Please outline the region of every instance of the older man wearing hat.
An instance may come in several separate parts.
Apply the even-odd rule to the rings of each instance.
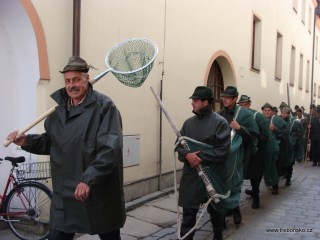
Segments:
[[[88,72],[90,68],[86,61],[77,56],[73,56],[61,72],[64,78],[65,87],[55,92],[51,96],[58,104],[56,110],[44,122],[45,132],[41,134],[33,134],[18,136],[16,131],[8,135],[8,139],[12,140],[24,150],[35,154],[50,155],[52,175],[53,195],[51,208],[49,240],[70,240],[74,238],[75,233],[99,234],[100,239],[120,240],[120,229],[124,224],[126,220],[123,188],[122,125],[120,113],[110,98],[94,90],[89,82]]]
[[[179,206],[183,207],[183,220],[181,226],[181,235],[189,235],[184,239],[193,239],[194,231],[190,232],[196,222],[196,217],[200,204],[206,202],[208,194],[203,185],[202,181],[199,177],[195,167],[200,164],[209,169],[208,171],[213,172],[215,178],[211,180],[216,188],[215,183],[221,183],[216,190],[221,194],[226,194],[228,191],[226,160],[230,144],[230,131],[227,121],[218,114],[212,111],[211,105],[213,100],[211,88],[203,86],[198,86],[190,98],[192,101],[192,111],[195,115],[189,118],[185,121],[181,130],[182,135],[210,146],[204,148],[202,144],[197,144],[193,143],[190,151],[186,151],[180,144],[176,149],[179,154],[179,160],[184,163],[181,181],[180,180],[179,202]],[[213,203],[208,206],[208,211],[210,215],[214,231],[214,239],[219,240],[223,238],[222,233],[224,222],[225,204],[222,198],[219,204]]]
[[[235,224],[241,224],[241,214],[239,206],[240,200],[241,187],[243,182],[243,164],[246,164],[247,162],[255,141],[259,132],[258,126],[256,124],[253,117],[253,114],[247,109],[237,105],[237,100],[239,94],[236,87],[232,86],[228,86],[225,90],[221,95],[222,103],[224,107],[219,113],[219,114],[226,119],[229,124],[231,130],[232,138],[231,148],[228,155],[228,161],[227,161],[230,165],[237,166],[236,173],[235,175],[235,171],[229,172],[229,178],[231,179],[232,189],[232,193],[235,197],[233,202],[234,206],[233,211],[229,212],[233,214],[233,219]]]

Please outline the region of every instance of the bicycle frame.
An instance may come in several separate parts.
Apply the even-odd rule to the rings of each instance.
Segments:
[[[10,161],[12,165],[4,188],[3,195],[0,194],[0,221],[5,221],[14,235],[20,239],[25,240],[43,240],[47,238],[49,233],[50,212],[50,208],[52,196],[51,190],[47,186],[35,180],[41,180],[49,178],[49,177],[43,175],[41,166],[45,166],[45,164],[25,165],[30,167],[30,169],[18,164],[25,162],[25,157],[5,157],[4,160]],[[40,171],[39,177],[36,177],[37,173],[33,172],[32,166],[37,166],[36,170]],[[35,174],[35,176],[31,175],[32,179],[30,177],[29,173]],[[0,158],[0,163],[4,159]]]
[[[2,217],[4,217],[5,216],[14,216],[25,215],[27,211],[27,205],[31,203],[29,201],[28,199],[24,194],[22,191],[19,191],[18,186],[19,182],[18,181],[15,177],[13,173],[15,167],[12,167],[9,174],[6,185],[2,196],[0,193],[0,220],[7,221],[5,222],[9,221]],[[15,191],[20,195],[18,196],[21,202],[21,207],[22,205],[25,210],[26,211],[15,212],[9,213],[5,213],[3,210],[3,208],[8,192],[10,192],[13,188],[17,190]],[[12,187],[11,189],[10,187],[11,185]]]

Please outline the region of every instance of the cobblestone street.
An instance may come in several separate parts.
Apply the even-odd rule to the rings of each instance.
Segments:
[[[279,186],[279,195],[272,195],[271,190],[266,188],[263,181],[261,184],[260,203],[261,207],[258,209],[251,209],[251,198],[244,194],[244,190],[251,187],[248,180],[244,182],[240,205],[242,214],[242,223],[238,226],[235,225],[231,216],[227,218],[227,225],[224,231],[224,239],[229,240],[238,240],[257,239],[261,240],[282,239],[320,239],[320,167],[312,167],[310,162],[305,163],[295,163],[291,187],[285,187],[285,180],[281,179]],[[148,201],[148,196],[127,204],[127,209],[134,209],[127,212],[127,220],[125,226],[121,230],[121,234],[122,240],[134,240],[138,239],[153,240],[164,240],[177,239],[176,216],[176,198],[171,188],[167,193],[163,192],[157,193],[151,196],[156,200]],[[213,239],[212,228],[209,218],[209,215],[205,213],[198,226],[194,239],[197,240]],[[9,240],[16,239],[8,229],[0,231],[0,240]],[[78,240],[99,240],[98,236],[83,235],[78,237]],[[139,200],[145,202],[144,204],[139,204]]]

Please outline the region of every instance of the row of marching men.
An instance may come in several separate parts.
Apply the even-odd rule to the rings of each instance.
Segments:
[[[309,115],[304,114],[303,109],[296,107],[296,111],[293,113],[289,106],[284,102],[280,104],[279,109],[267,102],[262,106],[260,111],[251,108],[252,101],[249,95],[239,95],[236,87],[228,86],[222,95],[223,109],[218,113],[226,118],[231,125],[233,121],[240,125],[245,134],[241,134],[242,138],[243,152],[242,157],[243,173],[242,178],[250,180],[251,185],[251,189],[246,189],[244,192],[252,197],[252,208],[256,209],[260,207],[259,191],[262,179],[266,185],[272,189],[271,193],[276,196],[279,192],[279,181],[280,177],[286,178],[285,186],[290,186],[295,161],[302,161],[305,157],[307,142]],[[227,215],[233,215],[234,224],[241,224],[241,213],[239,205],[227,212]],[[231,143],[236,146],[235,139]],[[234,159],[234,162],[238,161]]]
[[[276,196],[279,192],[279,178],[283,176],[286,179],[285,186],[290,186],[295,161],[301,161],[305,159],[309,129],[310,116],[305,113],[303,107],[296,106],[294,113],[291,108],[283,101],[278,108],[266,102],[262,107],[260,112],[251,108],[252,101],[249,95],[241,95],[238,99],[238,93],[236,87],[228,86],[225,91],[222,98],[223,108],[220,112],[221,115],[227,117],[229,110],[234,109],[235,112],[229,114],[233,121],[235,121],[247,131],[249,140],[243,139],[244,151],[242,160],[243,168],[243,179],[250,179],[251,189],[246,189],[244,192],[252,197],[252,208],[256,209],[260,207],[259,190],[262,179],[266,185],[272,189],[271,193]],[[238,206],[228,213],[233,215],[234,222],[238,225],[241,221],[241,214],[239,206]],[[244,117],[240,118],[241,111],[247,114],[247,119]],[[253,117],[254,123],[248,120]],[[248,113],[251,112],[251,117]]]
[[[281,102],[280,109],[281,115],[278,115],[277,109],[268,103],[264,104],[259,111],[251,109],[251,98],[245,94],[240,96],[236,87],[228,86],[220,95],[223,108],[217,113],[212,111],[211,105],[213,101],[212,91],[209,87],[198,86],[191,97],[194,116],[187,119],[184,123],[180,131],[183,138],[179,139],[175,149],[178,153],[178,159],[184,163],[179,192],[179,204],[183,209],[183,217],[180,232],[184,239],[189,240],[193,239],[197,213],[201,203],[208,202],[204,205],[209,212],[214,232],[213,240],[223,240],[222,232],[225,224],[225,217],[231,215],[235,224],[240,224],[242,219],[241,212],[239,207],[241,191],[244,179],[250,179],[252,188],[245,191],[253,197],[252,208],[256,209],[260,207],[259,194],[259,189],[262,179],[272,190],[272,194],[277,195],[279,191],[279,178],[285,175],[285,185],[290,187],[295,160],[302,160],[305,147],[302,137],[304,133],[302,117],[298,118],[292,116],[291,110],[287,104]],[[206,175],[211,182],[211,186],[202,183],[198,175]],[[213,187],[216,194],[207,194]],[[201,166],[204,173],[198,171]],[[184,147],[183,140],[189,148]],[[297,112],[297,116],[301,114]]]

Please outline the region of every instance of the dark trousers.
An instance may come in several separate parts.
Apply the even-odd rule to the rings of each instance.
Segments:
[[[48,240],[73,240],[75,233],[67,233],[57,230],[50,230]],[[101,234],[99,234],[100,239],[103,240],[121,240],[120,233],[120,229],[117,230]]]
[[[183,208],[183,220],[181,226],[181,236],[183,236],[190,230],[195,226],[198,209],[190,208]],[[223,230],[224,222],[224,215],[215,210],[211,205],[209,205],[207,210],[210,215],[211,221],[214,231],[214,232]],[[184,239],[188,240],[192,240],[195,233],[194,230],[189,236]]]
[[[250,179],[250,181],[252,188],[252,197],[258,197],[259,195],[259,191],[260,193],[259,189],[262,178],[261,176],[259,179]]]
[[[292,175],[293,171],[293,166],[292,165],[287,167],[286,168],[286,181],[290,182],[291,180]]]
[[[311,140],[311,146],[310,155],[310,159],[315,163],[320,162],[320,141],[316,140]]]

